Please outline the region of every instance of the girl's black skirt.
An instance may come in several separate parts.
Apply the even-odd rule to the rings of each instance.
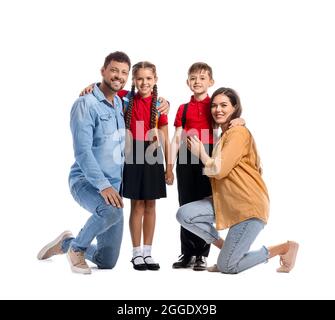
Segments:
[[[130,151],[126,149],[126,160],[123,177],[123,197],[136,200],[152,200],[166,197],[165,171],[164,170],[164,156],[161,147],[157,147],[157,144],[146,141],[132,140],[132,147],[129,147]]]

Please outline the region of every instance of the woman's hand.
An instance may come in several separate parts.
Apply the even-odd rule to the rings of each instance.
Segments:
[[[196,156],[200,159],[201,159],[202,154],[206,153],[205,149],[203,144],[196,135],[192,136],[188,136],[187,139],[187,146],[190,151]]]
[[[203,144],[199,139],[197,136],[189,136],[187,139],[187,146],[190,151],[201,160],[204,165],[205,165],[210,158],[210,157],[207,153]]]

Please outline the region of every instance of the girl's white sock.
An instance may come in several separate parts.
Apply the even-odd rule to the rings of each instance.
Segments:
[[[139,245],[139,247],[133,247],[133,263],[136,265],[140,264],[144,264],[145,263],[143,258],[142,255],[143,255],[142,253],[142,249]]]
[[[155,264],[155,262],[151,256],[151,254],[152,246],[150,245],[144,245],[143,248],[143,257],[146,258],[145,262],[148,264]],[[146,257],[148,257],[147,259]]]

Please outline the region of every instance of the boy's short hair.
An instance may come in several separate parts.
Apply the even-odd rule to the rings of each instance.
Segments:
[[[203,62],[197,62],[193,64],[192,64],[189,69],[188,72],[188,76],[190,76],[190,74],[195,73],[201,71],[207,71],[211,80],[213,79],[213,75],[212,68],[207,64]]]

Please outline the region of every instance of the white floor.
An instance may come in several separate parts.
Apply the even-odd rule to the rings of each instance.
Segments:
[[[205,272],[195,272],[191,270],[172,270],[170,266],[174,258],[171,254],[165,258],[160,254],[161,271],[155,272],[137,272],[133,270],[127,256],[122,255],[116,268],[111,271],[102,271],[94,269],[92,275],[86,276],[72,274],[64,256],[43,262],[39,262],[26,252],[21,259],[13,264],[8,261],[2,270],[0,277],[1,281],[0,298],[5,299],[142,299],[146,300],[165,299],[198,299],[202,300],[213,299],[335,299],[334,289],[335,282],[331,270],[317,271],[315,267],[306,263],[308,259],[304,261],[305,252],[301,250],[297,266],[291,274],[278,274],[274,271],[277,265],[275,261],[257,267],[244,273],[232,276]]]
[[[72,212],[65,228],[61,226],[66,220],[65,213],[56,217],[54,209],[42,219],[42,211],[38,215],[41,221],[25,219],[18,226],[16,231],[7,229],[2,225],[2,236],[7,235],[7,244],[2,255],[0,279],[0,299],[154,299],[328,299],[335,299],[334,289],[335,281],[333,273],[334,259],[328,253],[327,247],[318,248],[319,244],[310,237],[302,239],[301,235],[297,229],[296,238],[301,244],[295,269],[289,274],[279,274],[275,272],[279,259],[275,258],[267,263],[256,267],[238,275],[226,275],[218,273],[198,272],[191,270],[172,270],[171,265],[177,258],[179,243],[178,235],[179,227],[174,218],[174,208],[169,213],[165,210],[158,215],[153,255],[161,265],[161,270],[140,272],[133,270],[130,260],[131,246],[127,223],[124,229],[124,238],[118,263],[114,270],[102,270],[93,269],[92,275],[84,276],[71,273],[66,257],[58,256],[46,261],[38,261],[35,256],[41,247],[61,231],[76,225],[85,218],[84,211],[69,198],[69,208]],[[279,241],[269,240],[279,238],[279,232],[275,231],[284,227],[269,224],[261,234],[255,244],[255,248],[262,243],[271,244]],[[213,247],[207,264],[213,264],[219,251]],[[126,202],[125,215],[127,221],[128,215],[128,203]],[[161,204],[163,209],[166,200],[161,200]],[[319,233],[320,242],[323,238]],[[21,238],[16,236],[21,233]]]

